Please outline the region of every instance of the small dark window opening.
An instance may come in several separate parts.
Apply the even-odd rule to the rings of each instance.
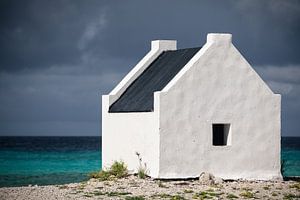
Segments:
[[[213,124],[213,128],[212,126],[213,132],[213,145],[216,146],[224,146],[228,145],[229,141],[229,138],[230,124]]]

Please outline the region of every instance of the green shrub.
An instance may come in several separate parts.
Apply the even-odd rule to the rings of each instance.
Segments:
[[[210,196],[208,192],[202,191],[204,192],[197,193],[193,195],[193,198],[196,199],[198,198],[203,199],[210,199],[214,198]]]
[[[122,161],[115,161],[110,168],[109,171],[110,174],[116,176],[114,177],[120,178],[124,177],[128,175],[128,171],[126,166],[124,162]]]
[[[95,178],[101,180],[99,181],[103,181],[110,180],[111,179],[111,175],[109,171],[101,170],[102,171],[90,173],[89,176],[91,178]]]
[[[91,178],[95,178],[100,180],[101,181],[111,180],[113,177],[120,178],[126,177],[128,175],[128,171],[126,166],[124,162],[122,161],[115,161],[111,166],[111,167],[105,170],[102,170],[98,172],[94,172],[89,174],[90,179]]]
[[[241,193],[240,192],[240,196],[244,197],[245,198],[255,198],[254,194],[249,191],[245,191]]]

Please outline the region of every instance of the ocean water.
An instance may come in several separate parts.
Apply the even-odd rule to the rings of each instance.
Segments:
[[[88,179],[88,174],[91,172],[101,170],[101,137],[0,137],[0,187],[7,186],[19,186],[32,184],[43,185],[56,184],[60,184],[83,181]]]
[[[300,177],[300,137],[282,137],[281,154],[282,172],[284,177]]]
[[[83,181],[88,179],[88,173],[101,169],[101,137],[0,137],[0,187],[9,186],[39,185],[60,184]],[[283,166],[283,176],[290,177],[300,176],[300,138],[294,138],[284,137],[282,140],[282,150],[281,155]]]

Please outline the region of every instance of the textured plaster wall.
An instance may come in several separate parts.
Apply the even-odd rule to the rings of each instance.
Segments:
[[[104,111],[103,109],[102,114],[102,159],[103,167],[108,167],[115,161],[119,161],[121,160],[125,162],[130,172],[137,172],[139,165],[138,159],[136,152],[140,153],[142,159],[147,165],[148,172],[152,176],[157,176],[158,172],[159,142],[157,113],[153,112],[125,113],[108,113],[108,107],[104,105],[108,105],[108,94],[102,97]]]
[[[136,171],[139,165],[135,151],[139,152],[149,171],[149,175],[155,178],[180,178],[197,177],[202,172],[209,172],[226,179],[263,179],[280,178],[280,114],[281,96],[273,93],[261,79],[232,44],[230,34],[209,34],[205,45],[162,91],[154,93],[154,112],[140,113],[108,113],[108,108],[163,50],[176,50],[176,41],[153,41],[151,50],[118,85],[109,95],[102,95],[102,152],[103,166],[109,166],[114,160],[123,160],[131,171]],[[212,123],[230,123],[230,146],[212,146]]]
[[[168,40],[157,40],[151,42],[151,50],[124,78],[114,89],[109,95],[103,95],[102,98],[102,167],[108,167],[115,161],[123,160],[127,164],[128,168],[131,172],[136,172],[139,166],[138,158],[136,152],[140,153],[142,160],[142,164],[146,163],[148,172],[150,176],[156,177],[158,176],[159,162],[159,118],[157,110],[158,104],[156,98],[154,101],[154,112],[143,112],[121,113],[108,113],[109,107],[113,102],[119,98],[126,89],[160,54],[163,50],[176,50],[176,41]]]
[[[263,179],[280,178],[280,118],[281,96],[273,93],[261,79],[232,44],[230,34],[209,34],[205,45],[162,91],[156,94],[159,102],[159,127],[160,143],[159,166],[159,178],[178,178],[197,177],[202,172],[210,172],[216,176],[228,179],[242,178],[247,179]],[[212,146],[212,123],[231,123],[231,146]]]

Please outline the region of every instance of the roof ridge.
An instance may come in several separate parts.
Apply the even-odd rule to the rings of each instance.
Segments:
[[[184,48],[173,50],[167,50],[163,52],[166,52],[177,51],[186,50],[199,49],[203,48],[201,47],[187,47],[189,48]]]

